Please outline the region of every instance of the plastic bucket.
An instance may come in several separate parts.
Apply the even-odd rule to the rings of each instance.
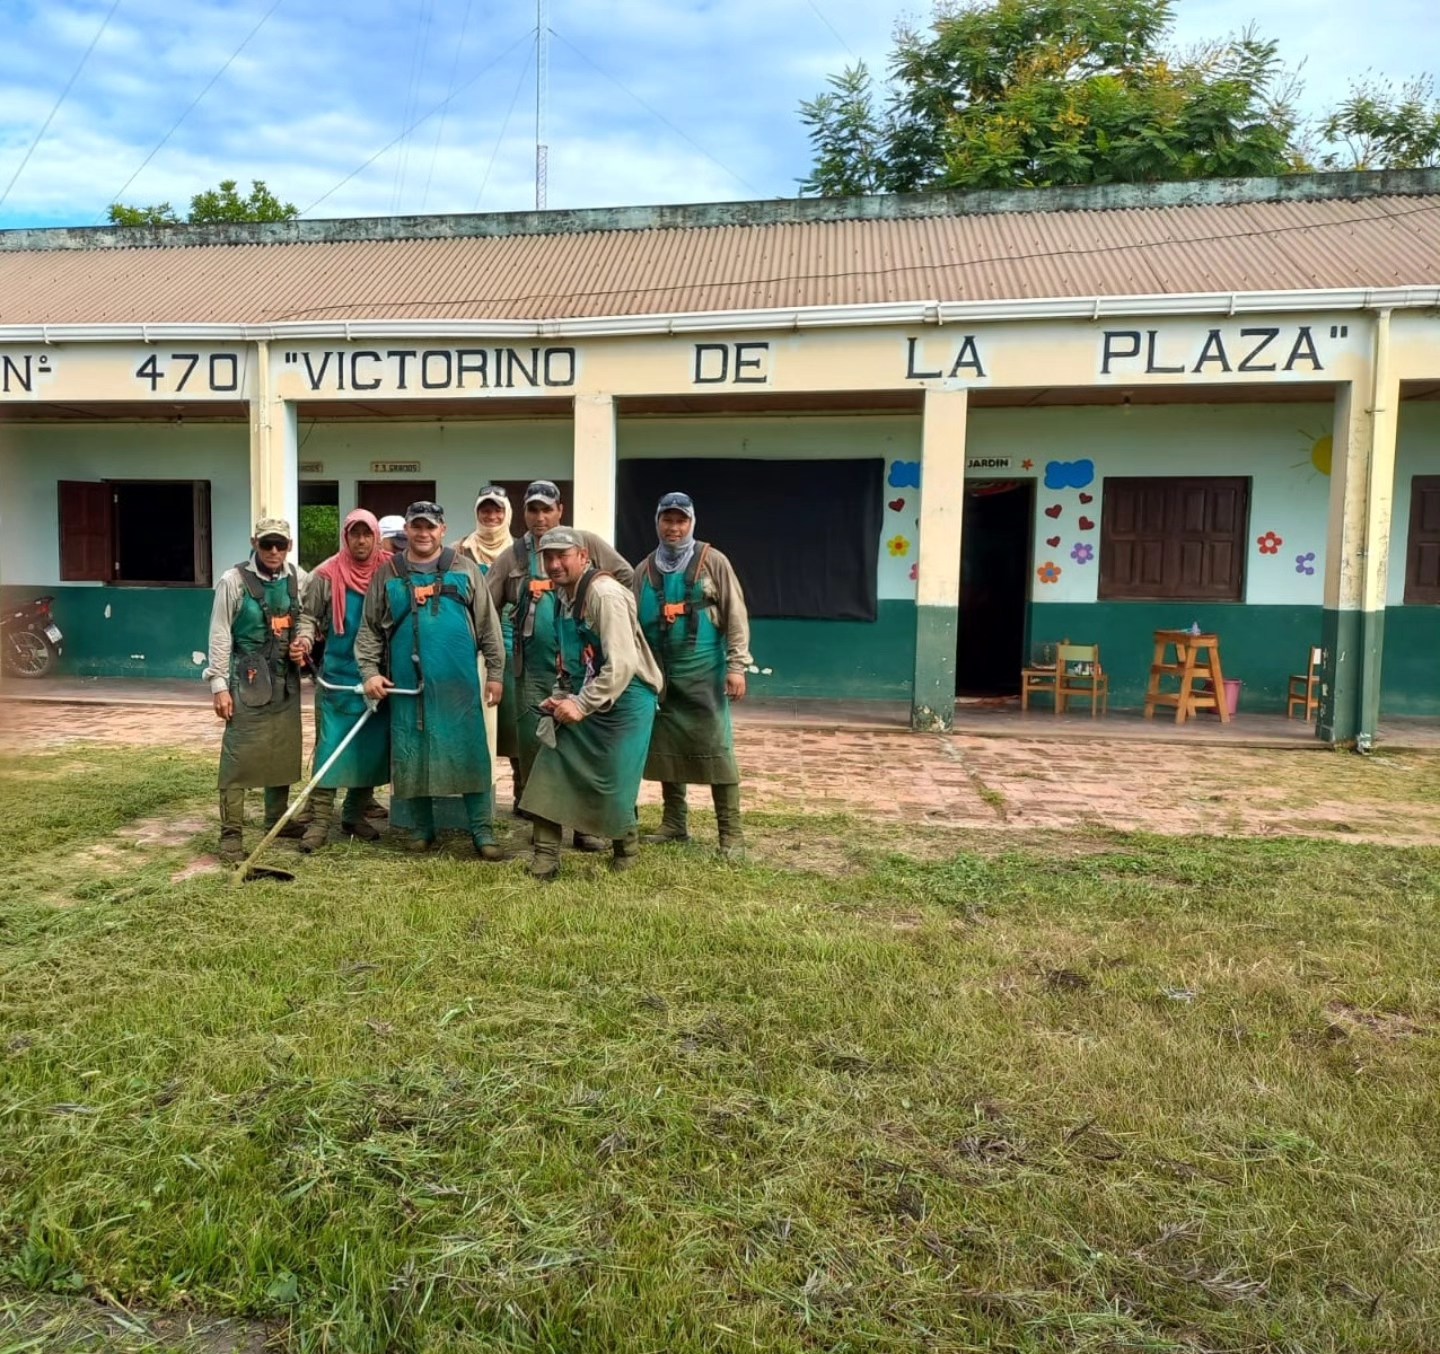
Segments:
[[[1226,705],[1228,713],[1232,718],[1237,716],[1243,682],[1237,679],[1225,679],[1223,683],[1225,690]],[[1211,688],[1211,684],[1207,679],[1196,683],[1197,687],[1208,692]]]

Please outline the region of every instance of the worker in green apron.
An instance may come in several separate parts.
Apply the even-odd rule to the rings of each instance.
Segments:
[[[209,680],[215,712],[225,723],[219,771],[221,859],[231,863],[242,862],[245,789],[263,787],[266,832],[286,813],[291,785],[301,778],[301,707],[299,663],[304,654],[298,640],[299,597],[304,576],[287,558],[292,542],[291,526],[284,520],[266,516],[255,523],[251,557],[224,571],[216,587],[209,632],[208,663],[203,675]],[[286,825],[281,836],[301,837],[305,830],[303,813]]]
[[[435,840],[434,799],[457,795],[463,798],[467,823],[477,855],[488,861],[503,858],[494,838],[491,764],[484,731],[482,704],[498,706],[503,694],[504,650],[499,621],[476,564],[444,545],[444,513],[439,504],[423,501],[410,504],[406,514],[407,547],[378,568],[367,592],[354,652],[367,697],[382,702],[393,687],[422,690],[419,696],[395,696],[390,714],[392,814],[397,800],[406,800],[414,814],[409,849],[426,852]],[[487,679],[482,693],[476,653],[484,656]]]
[[[746,696],[746,669],[751,663],[748,615],[741,586],[732,565],[721,552],[695,538],[695,507],[689,495],[677,492],[662,496],[655,512],[659,547],[638,566],[634,585],[641,628],[664,673],[664,686],[645,768],[645,779],[662,782],[663,811],[660,832],[641,839],[652,844],[689,842],[687,784],[710,785],[716,815],[720,856],[735,860],[743,854],[738,766],[735,758],[730,703]]]
[[[512,619],[516,700],[515,716],[517,760],[512,763],[517,811],[528,774],[536,756],[540,706],[553,691],[556,671],[555,625],[556,603],[551,579],[547,577],[536,544],[545,533],[559,526],[565,510],[557,484],[541,479],[527,486],[524,505],[526,533],[496,562],[487,579],[495,607]],[[582,542],[590,560],[628,588],[633,578],[633,569],[613,548],[594,533],[572,529]],[[604,850],[607,841],[576,833],[576,847],[586,850]]]
[[[612,867],[620,871],[634,865],[638,855],[636,807],[662,676],[638,626],[634,599],[628,588],[593,564],[582,533],[559,527],[543,535],[539,544],[547,575],[554,585],[557,674],[553,692],[540,703],[537,733],[538,749],[522,796],[522,808],[533,817],[532,876],[549,880],[558,873],[562,826],[613,843]]]
[[[298,640],[308,662],[320,646],[319,677],[331,687],[316,683],[314,766],[323,766],[365,712],[366,702],[358,690],[332,690],[338,686],[358,688],[361,680],[354,652],[366,594],[377,568],[392,556],[381,547],[378,521],[367,509],[356,509],[346,517],[342,530],[342,547],[311,572],[302,595]],[[314,852],[326,843],[332,822],[337,789],[344,789],[340,824],[342,833],[366,842],[378,840],[381,832],[365,817],[375,786],[389,782],[389,712],[383,705],[372,715],[311,794],[312,819],[301,841],[301,852]]]
[[[483,577],[488,576],[504,554],[513,549],[514,539],[511,532],[512,510],[507,489],[502,485],[491,483],[481,488],[475,504],[476,528],[457,545],[457,552],[475,561]],[[505,645],[506,661],[503,698],[495,714],[493,748],[494,754],[509,760],[513,776],[518,766],[518,735],[516,731],[517,697],[514,675],[513,619],[505,607],[497,606]]]

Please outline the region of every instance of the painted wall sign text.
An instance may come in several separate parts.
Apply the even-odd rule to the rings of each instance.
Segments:
[[[191,388],[217,393],[235,393],[239,391],[242,366],[239,354],[231,352],[217,352],[208,354],[173,352],[167,355],[151,353],[134,370],[135,379],[148,382],[150,393],[157,393],[163,388],[166,392],[178,394]]]
[[[999,470],[1010,471],[1013,466],[1013,457],[972,457],[967,459],[966,466],[967,470]]]
[[[371,473],[378,474],[419,474],[422,464],[418,461],[372,461],[370,465]]]
[[[696,343],[694,347],[693,384],[765,384],[769,382],[770,344],[767,340],[732,343]]]
[[[299,463],[298,472],[303,475],[320,475],[324,473],[324,463],[321,461],[305,461]]]
[[[1286,327],[1257,325],[1209,329],[1203,336],[1162,335],[1159,330],[1105,330],[1101,338],[1100,367],[1101,375],[1265,373],[1325,370],[1310,326]],[[1348,325],[1330,326],[1331,338],[1347,337]]]
[[[319,352],[285,351],[284,365],[299,369],[311,392],[437,390],[563,388],[575,386],[578,366],[577,351],[574,347],[497,348],[370,349],[327,349]]]
[[[983,379],[987,375],[974,334],[965,334],[954,344],[941,364],[934,364],[933,355],[928,356],[920,352],[922,340],[915,337],[907,337],[907,355],[905,376],[907,380],[928,379],[955,379],[965,375]]]
[[[12,356],[8,354],[0,357],[0,394],[33,393],[36,379],[53,374],[49,356],[45,354]]]

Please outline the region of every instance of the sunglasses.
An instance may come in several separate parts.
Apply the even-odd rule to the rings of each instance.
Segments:
[[[257,542],[258,549],[267,551],[288,550],[290,546],[290,541],[284,538],[276,537],[266,537]]]
[[[508,491],[502,486],[488,486],[482,493],[480,497],[482,502],[490,498],[508,499]]]

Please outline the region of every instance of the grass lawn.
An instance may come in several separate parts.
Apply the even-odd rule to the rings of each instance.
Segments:
[[[655,848],[625,877],[567,853],[564,879],[548,888],[459,852],[416,861],[393,849],[342,845],[298,864],[295,884],[172,877],[197,844],[114,835],[136,817],[179,826],[201,805],[209,846],[213,764],[186,751],[67,750],[0,763],[0,1350],[100,1348],[79,1338],[96,1300],[126,1313],[103,1342],[106,1350],[241,1348],[167,1322],[245,1317],[252,1344],[299,1351],[1377,1351],[1440,1349],[1440,852],[1305,841],[903,832],[839,819],[755,817],[756,863],[722,867],[702,852]]]

